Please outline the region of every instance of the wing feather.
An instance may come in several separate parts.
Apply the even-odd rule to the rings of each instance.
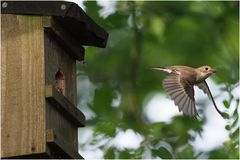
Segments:
[[[189,84],[186,80],[180,77],[180,74],[174,73],[169,73],[171,74],[167,75],[163,82],[164,89],[165,89],[168,94],[174,102],[175,105],[178,106],[179,111],[182,111],[184,115],[188,115],[189,116],[194,117],[197,115],[197,111],[195,106],[194,93],[193,85]]]
[[[182,110],[186,110],[184,109],[187,108],[189,106],[193,107],[189,104],[191,104],[191,100],[188,98],[185,106],[183,106]]]

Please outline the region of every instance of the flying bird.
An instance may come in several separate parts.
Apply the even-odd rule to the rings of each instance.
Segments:
[[[205,80],[206,79],[212,74],[216,72],[216,70],[209,66],[202,66],[198,68],[194,68],[186,66],[171,66],[167,67],[154,67],[150,69],[164,71],[168,73],[166,77],[163,81],[163,86],[165,90],[174,102],[177,107],[178,105],[179,112],[183,111],[183,114],[192,117],[197,118],[198,115],[195,104],[194,92],[194,88],[193,86],[195,85],[201,89],[211,99],[215,108],[219,114],[223,117],[224,117],[223,113],[220,112],[217,107],[209,88],[208,85]]]

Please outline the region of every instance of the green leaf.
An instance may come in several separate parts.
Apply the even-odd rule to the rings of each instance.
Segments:
[[[130,154],[128,150],[122,150],[124,151],[120,151],[119,158],[122,159],[131,159],[132,155]]]
[[[142,159],[142,155],[144,151],[144,147],[141,146],[141,147],[136,150],[133,155],[133,159]]]
[[[239,137],[239,126],[231,135],[230,133],[230,138],[233,140],[238,137]]]
[[[225,128],[226,130],[230,130],[231,128],[231,126],[230,125],[226,125]]]
[[[114,116],[105,117],[107,116],[100,117],[98,122],[96,123],[97,127],[96,126],[95,130],[97,133],[101,133],[108,137],[111,136],[109,137],[114,137],[114,136],[116,133],[116,128],[118,127],[119,123],[118,119],[113,115]]]
[[[173,158],[171,153],[165,148],[163,147],[161,147],[157,150],[152,150],[152,153],[154,157],[157,157],[165,159],[172,159]]]
[[[224,100],[223,103],[226,109],[227,107],[227,110],[230,106],[230,103],[226,100]]]
[[[115,109],[112,106],[111,108],[111,104],[115,94],[114,93],[113,89],[108,86],[104,86],[100,88],[95,90],[94,104],[89,106],[91,107],[91,109],[98,115],[100,116],[106,114],[107,112],[105,111],[111,111]]]
[[[223,149],[222,147],[221,149],[215,150],[210,152],[209,155],[209,159],[228,159],[229,157],[229,152],[228,151]]]
[[[105,153],[104,158],[107,159],[114,159],[115,155],[114,153],[114,149],[113,148],[109,148]]]
[[[99,23],[98,21],[101,21],[102,18],[100,18],[99,13],[99,12],[102,7],[98,5],[96,1],[84,1],[84,3],[83,3],[86,8],[86,11],[89,17],[90,16],[95,21]]]
[[[230,118],[229,114],[225,112],[222,112],[223,118],[228,119]]]
[[[181,152],[177,152],[177,157],[175,158],[182,159],[195,159],[194,154],[194,152],[192,146],[187,144],[187,145],[183,147],[185,147]]]
[[[236,100],[237,104],[233,114],[234,117],[239,117],[238,112],[239,103],[239,99]]]
[[[235,120],[233,122],[231,126],[231,128],[233,128],[237,125],[238,125],[239,120],[238,122],[239,118],[238,115]]]
[[[125,27],[127,26],[127,22],[128,18],[129,15],[125,14],[121,12],[117,12],[113,14],[108,16],[105,20],[106,24],[109,29],[114,29],[118,28]]]

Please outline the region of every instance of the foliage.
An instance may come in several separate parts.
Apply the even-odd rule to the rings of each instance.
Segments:
[[[107,47],[103,49],[91,47],[86,47],[86,64],[79,64],[78,68],[79,74],[79,84],[81,82],[83,75],[87,75],[92,83],[96,87],[93,100],[87,101],[82,107],[93,112],[95,116],[88,118],[87,125],[93,127],[93,134],[89,142],[81,145],[83,149],[91,145],[95,145],[104,152],[104,158],[164,158],[168,159],[173,158],[189,158],[194,159],[206,155],[210,158],[239,158],[239,126],[238,122],[239,118],[238,113],[239,99],[233,98],[232,91],[238,85],[239,69],[239,48],[238,27],[239,29],[238,17],[239,5],[237,1],[227,2],[201,2],[197,1],[177,2],[164,1],[160,2],[140,1],[119,1],[116,5],[116,11],[112,14],[104,18],[99,15],[99,11],[103,8],[93,1],[85,1],[86,10],[87,14],[110,33]],[[201,134],[203,129],[202,126],[205,122],[205,118],[195,121],[183,116],[175,116],[170,123],[158,122],[160,123],[151,123],[144,115],[144,102],[147,96],[162,90],[161,82],[163,78],[164,74],[156,74],[147,69],[150,67],[159,65],[166,66],[175,64],[186,65],[196,67],[206,64],[209,64],[218,68],[218,73],[213,77],[216,82],[220,84],[225,84],[224,92],[228,92],[230,98],[223,101],[226,110],[229,117],[226,128],[229,132],[230,140],[225,142],[223,147],[214,150],[207,153],[197,153],[194,149],[190,142],[195,139],[195,134]],[[143,140],[140,147],[136,149],[120,149],[110,144],[120,128],[122,130],[132,129],[143,137]],[[237,102],[233,114],[229,111],[230,105]],[[120,104],[113,108],[113,100],[120,98]],[[80,104],[84,99],[83,93],[79,93]],[[105,141],[99,144],[101,139],[105,139]],[[89,92],[85,90],[83,92]]]

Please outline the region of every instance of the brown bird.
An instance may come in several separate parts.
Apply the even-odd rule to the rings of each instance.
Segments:
[[[185,66],[171,66],[167,67],[156,67],[150,68],[156,70],[164,71],[169,73],[164,80],[163,83],[164,88],[174,102],[178,107],[180,112],[182,111],[184,115],[185,115],[196,118],[198,115],[195,105],[194,92],[194,85],[198,86],[201,90],[208,95],[208,96],[212,101],[218,113],[223,117],[223,113],[220,112],[217,107],[209,88],[205,80],[207,78],[211,75],[211,74],[216,72],[216,70],[209,66],[203,66],[198,68],[194,68]]]

